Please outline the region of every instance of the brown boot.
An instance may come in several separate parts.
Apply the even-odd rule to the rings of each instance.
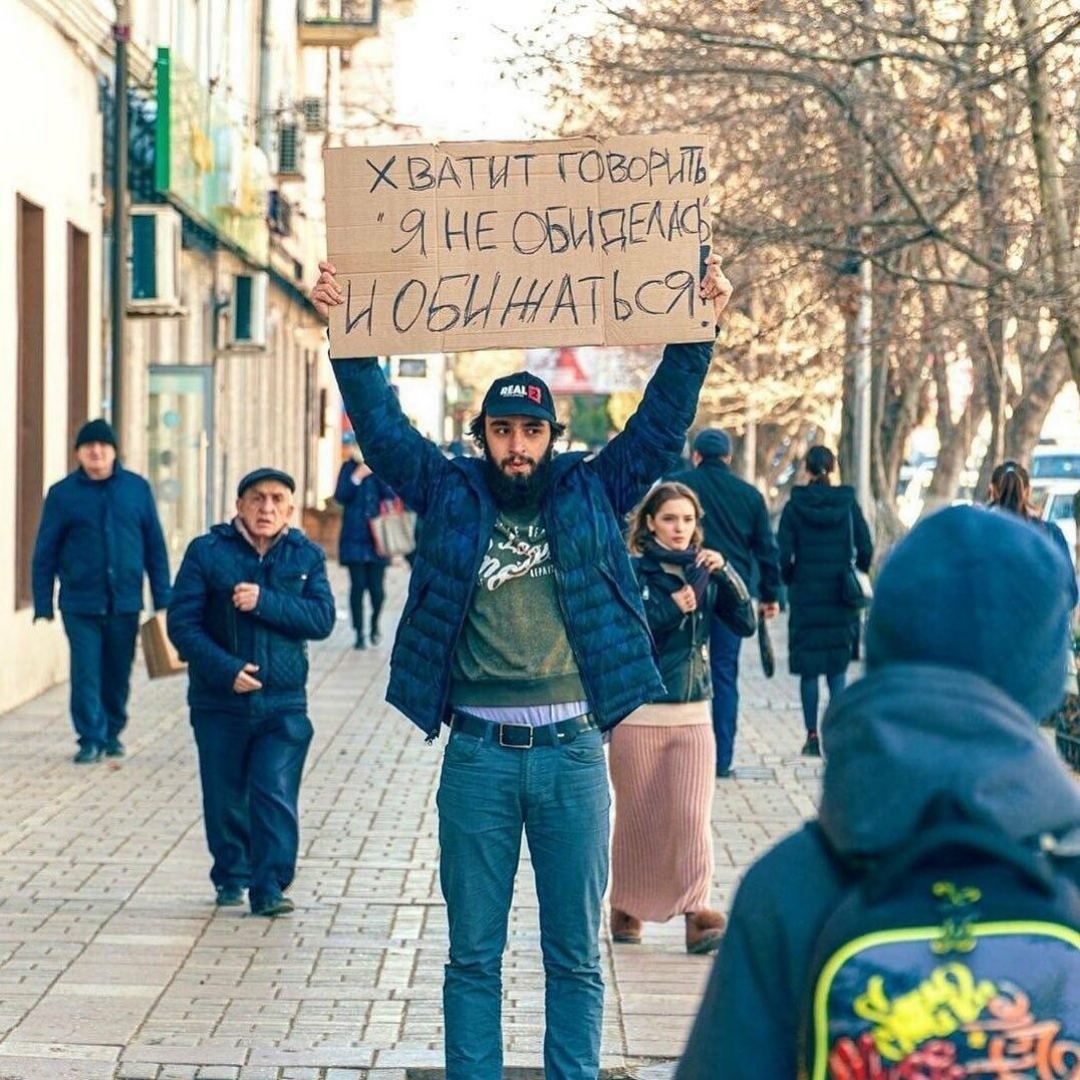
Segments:
[[[627,944],[641,944],[642,922],[619,909],[611,908],[611,929],[613,942]]]
[[[688,953],[698,955],[710,953],[719,948],[726,923],[725,915],[707,908],[696,912],[686,913],[686,948]]]

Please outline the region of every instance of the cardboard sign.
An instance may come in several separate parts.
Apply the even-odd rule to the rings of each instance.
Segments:
[[[511,143],[491,142],[328,149],[324,155],[327,211],[327,249],[347,299],[330,311],[331,354],[334,358],[491,348],[645,344],[710,340],[714,332],[713,305],[698,296],[701,245],[709,245],[707,142],[695,134]]]

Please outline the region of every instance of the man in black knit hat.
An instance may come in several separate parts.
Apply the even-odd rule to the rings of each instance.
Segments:
[[[120,466],[115,433],[104,419],[95,419],[81,426],[75,443],[78,468],[50,488],[44,504],[34,552],[32,570],[34,619],[54,619],[54,583],[60,579],[59,607],[71,649],[71,713],[79,744],[74,763],[84,764],[125,754],[120,738],[127,721],[126,710],[139,617],[143,604],[143,576],[148,576],[155,610],[165,609],[171,594],[167,552],[150,485],[144,478]]]

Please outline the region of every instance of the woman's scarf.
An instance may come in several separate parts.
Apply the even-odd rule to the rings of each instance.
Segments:
[[[698,607],[702,606],[710,577],[708,568],[696,562],[701,550],[692,546],[682,551],[676,551],[665,547],[652,538],[644,544],[643,554],[655,562],[678,566],[682,572],[686,582],[693,589]],[[675,592],[679,589],[672,587],[669,592]]]

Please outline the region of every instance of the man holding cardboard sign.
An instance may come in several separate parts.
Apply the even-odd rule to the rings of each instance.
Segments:
[[[598,1075],[603,1001],[598,938],[608,868],[609,794],[601,734],[664,689],[618,522],[678,458],[711,357],[715,325],[732,289],[712,256],[703,281],[697,282],[699,234],[695,232],[679,250],[693,284],[692,318],[708,325],[708,342],[670,345],[627,429],[596,456],[552,453],[560,428],[548,386],[525,371],[493,383],[471,430],[485,457],[448,459],[409,425],[374,359],[335,359],[335,375],[365,459],[426,520],[392,657],[388,699],[434,741],[444,723],[450,728],[438,793],[441,883],[447,904],[450,944],[444,992],[447,1080],[498,1080],[502,1075],[501,964],[523,829],[535,871],[546,982],[545,1072],[549,1080],[593,1080]],[[311,298],[330,319],[332,353],[347,356],[351,331],[343,322],[350,288],[327,261]],[[548,342],[561,314],[536,333],[528,319],[513,330],[516,341]],[[428,161],[428,173],[449,176],[445,150]],[[493,155],[478,154],[474,166],[482,181]],[[365,281],[370,271],[355,260],[349,281]],[[453,161],[460,178],[467,174],[467,159]],[[370,286],[378,309],[383,284]],[[606,309],[598,299],[596,333]],[[549,318],[538,300],[537,319]]]

